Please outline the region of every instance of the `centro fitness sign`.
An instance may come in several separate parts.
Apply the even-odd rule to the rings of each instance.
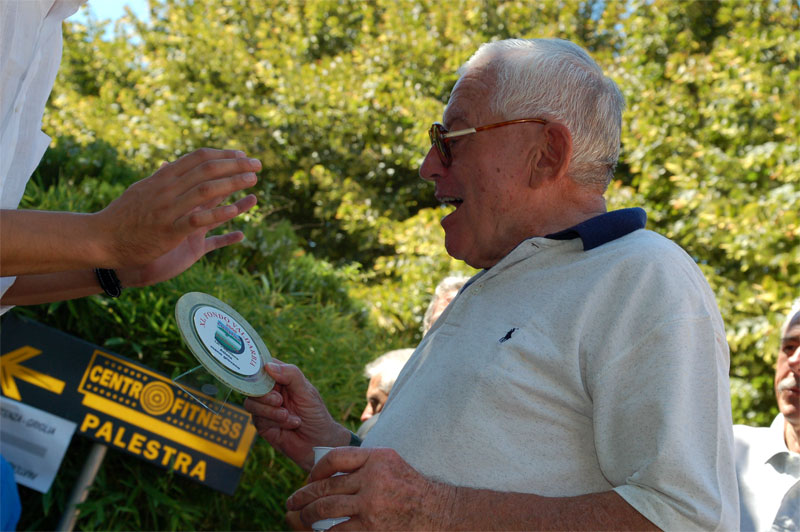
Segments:
[[[4,396],[30,405],[77,423],[77,433],[228,494],[233,494],[239,481],[245,460],[257,433],[246,410],[229,404],[217,404],[217,414],[203,407],[169,378],[147,367],[39,323],[8,314],[0,322],[0,385]],[[214,398],[202,397],[213,402]]]

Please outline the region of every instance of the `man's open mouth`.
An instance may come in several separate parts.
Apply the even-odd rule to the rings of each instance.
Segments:
[[[463,203],[463,199],[451,196],[442,196],[437,198],[441,203],[449,205],[457,208]]]

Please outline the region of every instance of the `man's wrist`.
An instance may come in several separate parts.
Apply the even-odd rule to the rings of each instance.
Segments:
[[[459,488],[455,486],[441,482],[429,481],[430,483],[426,494],[433,505],[430,509],[431,523],[431,529],[436,530],[453,530],[457,522],[456,517],[463,517],[455,512],[462,511],[458,508]]]
[[[332,447],[343,447],[350,446],[352,439],[353,433],[348,429],[342,425],[337,423],[335,432],[331,430],[329,438],[326,442],[321,442],[317,445],[324,445]]]
[[[142,268],[135,268],[129,268],[117,269],[115,270],[120,282],[124,288],[134,288],[143,286],[142,281]]]
[[[118,258],[114,249],[111,236],[112,232],[111,225],[104,215],[104,210],[90,214],[84,214],[87,238],[87,242],[91,250],[91,254],[95,259],[96,266],[102,268],[119,268],[124,265],[118,263]]]

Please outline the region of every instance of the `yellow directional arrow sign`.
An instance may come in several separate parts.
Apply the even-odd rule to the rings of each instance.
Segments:
[[[9,398],[21,401],[21,396],[15,381],[16,378],[57,394],[62,394],[65,385],[63,381],[50,376],[20,365],[21,363],[42,353],[43,352],[30,346],[25,346],[0,356],[0,386],[4,395]]]

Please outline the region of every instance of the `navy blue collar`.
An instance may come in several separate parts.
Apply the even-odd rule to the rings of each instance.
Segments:
[[[545,238],[560,240],[569,240],[575,238],[581,238],[585,252],[626,235],[631,232],[645,227],[647,216],[644,210],[638,207],[622,209],[605,213],[591,218],[572,227],[552,234],[546,235]]]

